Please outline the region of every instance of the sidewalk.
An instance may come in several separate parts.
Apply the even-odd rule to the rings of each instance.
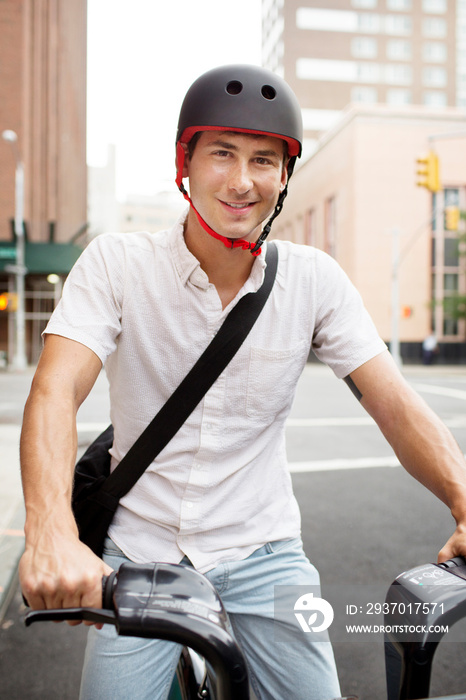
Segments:
[[[23,406],[28,393],[33,374],[32,368],[23,373],[0,372],[0,442],[1,448],[0,471],[0,622],[3,618],[13,593],[18,561],[24,548],[24,513],[19,464],[19,440]]]
[[[0,466],[0,481],[1,485],[0,494],[0,621],[1,621],[10,601],[10,592],[15,587],[11,586],[16,574],[17,564],[24,547],[24,536],[23,532],[24,518],[24,510],[21,487],[19,464],[19,440],[20,430],[19,426],[5,425],[0,425],[0,440],[2,455]]]

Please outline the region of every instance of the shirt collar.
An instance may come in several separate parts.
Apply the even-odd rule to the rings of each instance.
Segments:
[[[184,226],[187,216],[189,210],[185,210],[171,230],[169,236],[169,245],[176,270],[183,285],[186,285],[189,281],[196,286],[206,290],[209,285],[209,280],[206,274],[202,269],[198,260],[189,250],[186,245],[184,238]],[[254,259],[254,263],[249,277],[242,290],[243,293],[257,291],[263,282],[266,265],[265,261],[266,245],[264,242],[261,254]]]

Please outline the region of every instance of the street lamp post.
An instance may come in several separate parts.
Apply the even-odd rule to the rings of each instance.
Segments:
[[[15,369],[24,370],[27,366],[27,362],[25,342],[25,276],[27,272],[25,265],[25,247],[23,223],[24,219],[24,168],[17,144],[17,133],[11,130],[6,130],[1,134],[4,140],[12,144],[16,161],[15,176],[15,211],[14,226],[16,241],[16,261],[15,265],[6,266],[6,271],[14,274],[16,279],[17,306],[16,313],[16,342],[15,353],[12,364]]]

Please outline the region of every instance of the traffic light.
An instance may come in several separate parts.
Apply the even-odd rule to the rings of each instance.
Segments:
[[[0,293],[0,312],[13,312],[17,310],[17,293]]]
[[[457,231],[459,223],[460,217],[460,212],[459,207],[455,206],[446,206],[445,209],[445,229],[449,231]]]
[[[432,192],[438,192],[441,188],[438,156],[433,151],[429,151],[428,155],[417,159],[417,163],[421,166],[417,170],[417,175],[422,177],[422,179],[417,180],[417,186],[425,187]]]
[[[401,314],[402,318],[406,319],[411,317],[413,312],[413,308],[407,305],[403,305],[401,309]]]

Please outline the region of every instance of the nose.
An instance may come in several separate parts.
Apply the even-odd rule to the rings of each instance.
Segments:
[[[245,194],[251,190],[253,186],[253,183],[248,163],[238,159],[232,167],[229,178],[228,187],[239,194]]]

